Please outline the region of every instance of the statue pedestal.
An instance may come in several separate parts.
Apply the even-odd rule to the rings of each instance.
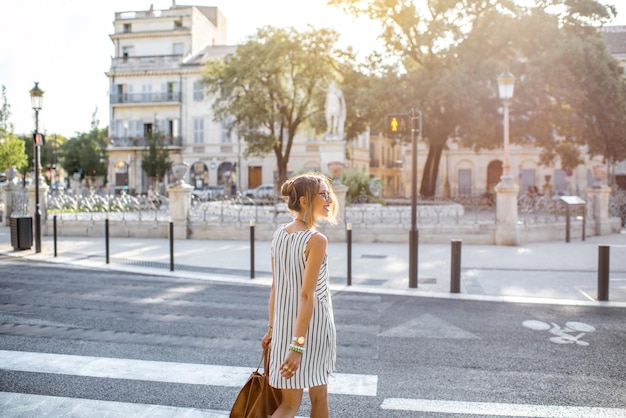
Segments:
[[[510,179],[504,179],[495,187],[496,195],[496,212],[495,245],[518,246],[518,233],[517,198],[519,187]]]
[[[319,142],[320,164],[321,170],[330,169],[329,165],[335,163],[340,163],[345,165],[346,141],[344,140],[339,140],[335,141],[323,141]],[[327,173],[333,177],[332,173]]]

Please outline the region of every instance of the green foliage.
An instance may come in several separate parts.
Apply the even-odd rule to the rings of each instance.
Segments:
[[[107,128],[99,129],[94,127],[89,133],[82,133],[75,137],[60,145],[61,152],[58,157],[65,171],[70,175],[77,172],[81,173],[81,180],[87,176],[94,177],[103,175],[106,179],[107,171],[107,161],[106,148]]]
[[[157,183],[161,182],[166,175],[172,164],[172,162],[169,158],[169,151],[164,145],[164,136],[158,132],[146,136],[147,146],[142,152],[142,157],[141,168],[145,171],[147,176],[153,179]],[[155,189],[159,189],[155,185]]]
[[[348,169],[343,172],[340,179],[341,183],[348,187],[346,198],[346,204],[348,204],[359,196],[363,196],[374,197],[370,189],[370,180],[368,174],[360,170],[354,169]]]
[[[280,184],[286,180],[288,163],[294,138],[298,130],[306,126],[314,129],[316,115],[323,111],[324,91],[330,81],[339,77],[339,61],[350,57],[349,53],[338,50],[335,46],[338,35],[333,31],[324,29],[318,30],[311,28],[301,32],[292,29],[264,27],[237,49],[234,55],[207,63],[203,80],[209,93],[215,98],[213,106],[216,121],[227,124],[229,129],[234,129],[247,143],[247,155],[264,155],[273,151],[276,158]]]
[[[10,133],[3,141],[0,141],[0,170],[3,172],[10,167],[14,166],[19,171],[28,165],[27,157],[25,151],[24,142]]]

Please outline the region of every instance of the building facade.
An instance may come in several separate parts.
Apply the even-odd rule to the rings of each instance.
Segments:
[[[206,186],[222,186],[227,194],[252,188],[265,183],[274,183],[277,179],[276,160],[273,155],[245,157],[246,143],[235,132],[229,133],[223,122],[215,121],[211,108],[212,99],[206,96],[202,80],[203,67],[208,60],[221,59],[235,52],[236,46],[226,45],[226,19],[216,7],[177,6],[174,1],[170,9],[126,12],[115,13],[114,32],[110,36],[115,48],[110,68],[107,73],[110,83],[109,172],[108,185],[116,192],[127,188],[131,193],[145,193],[151,184],[141,168],[142,154],[147,144],[145,138],[156,132],[162,133],[172,161],[186,161],[190,166],[185,180],[200,190]],[[369,164],[367,132],[349,144],[351,155],[346,155],[346,141],[328,140],[305,128],[298,133],[292,149],[288,171],[315,170],[327,172],[327,164],[337,160],[351,167],[367,170]],[[166,184],[174,179],[169,175]],[[165,185],[161,185],[161,192],[165,191]]]

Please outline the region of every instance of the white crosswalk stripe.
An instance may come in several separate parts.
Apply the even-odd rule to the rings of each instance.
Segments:
[[[235,387],[242,387],[254,367],[243,367],[182,363],[96,357],[56,354],[0,350],[0,369],[28,372],[46,373],[107,378],[152,381],[172,383]],[[334,394],[362,396],[376,396],[378,376],[372,375],[346,374],[335,373],[329,381],[328,392]]]
[[[494,416],[548,418],[620,418],[626,417],[626,410],[613,408],[542,405],[499,403],[473,402],[443,401],[439,400],[415,399],[386,398],[381,405],[381,409],[409,411],[488,416]]]

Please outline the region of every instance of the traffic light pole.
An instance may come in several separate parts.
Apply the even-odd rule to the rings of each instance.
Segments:
[[[409,113],[412,147],[412,167],[411,190],[411,228],[409,232],[409,288],[418,288],[418,252],[419,232],[417,228],[417,142],[422,134],[422,111],[415,109],[411,109]],[[418,119],[418,127],[415,126],[415,119]]]

